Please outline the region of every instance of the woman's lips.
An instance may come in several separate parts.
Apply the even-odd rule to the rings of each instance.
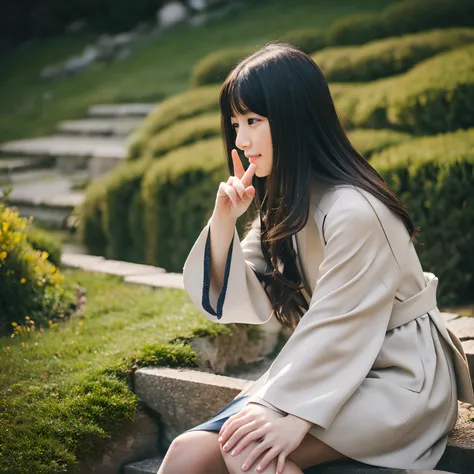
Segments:
[[[254,163],[261,155],[249,155],[248,158],[250,163]]]

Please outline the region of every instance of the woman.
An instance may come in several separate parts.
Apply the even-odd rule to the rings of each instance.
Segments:
[[[231,177],[219,185],[214,212],[191,250],[183,269],[184,285],[197,308],[212,321],[263,324],[273,316],[293,333],[266,373],[211,420],[179,436],[170,447],[158,474],[252,472],[297,474],[307,467],[346,458],[386,468],[434,469],[445,449],[448,434],[457,419],[457,399],[472,402],[474,397],[466,359],[458,340],[446,330],[436,303],[437,277],[423,272],[414,247],[417,230],[401,200],[387,186],[384,180],[351,145],[340,123],[325,78],[315,63],[305,54],[289,45],[270,44],[238,64],[223,84],[220,96],[223,132]],[[240,243],[235,223],[254,201],[257,214],[246,237]],[[236,149],[250,162],[246,172]]]

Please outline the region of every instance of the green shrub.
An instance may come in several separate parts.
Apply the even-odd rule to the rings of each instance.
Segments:
[[[29,324],[47,326],[48,322],[66,316],[70,308],[74,304],[72,295],[58,269],[47,260],[48,252],[34,250],[28,241],[26,229],[28,223],[27,219],[19,217],[18,212],[0,203],[0,335],[10,334],[13,328],[23,329],[23,323],[27,331],[32,330]]]
[[[255,51],[255,47],[243,47],[239,48],[232,48],[216,51],[202,58],[193,68],[190,75],[190,82],[193,87],[197,87],[209,84],[223,83],[228,74],[235,66],[238,62]]]
[[[411,213],[415,222],[422,230],[418,240],[423,244],[417,248],[424,270],[435,273],[439,277],[438,300],[441,305],[456,305],[472,301],[474,286],[474,210],[472,192],[474,180],[474,128],[430,137],[424,137],[391,147],[372,157],[371,163],[385,177],[392,189],[399,194]]]
[[[146,259],[147,263],[160,266],[168,271],[181,272],[186,257],[199,232],[206,224],[212,213],[219,182],[227,178],[222,141],[221,139],[214,138],[175,150],[153,164],[147,172],[143,182],[142,193],[145,209]]]
[[[350,82],[355,81],[368,81],[403,73],[419,62],[441,52],[474,42],[474,28],[458,28],[456,29],[436,30],[399,37],[393,37],[368,43],[362,46],[333,47],[325,49],[311,56],[324,73],[328,81]]]
[[[403,0],[388,6],[380,15],[353,15],[345,16],[331,25],[328,32],[329,43],[333,45],[351,45],[362,44],[372,40],[393,36],[400,36],[405,34],[438,28],[445,28],[463,26],[474,26],[474,4],[469,0]]]
[[[409,0],[404,0],[390,5],[382,14],[384,24],[388,35],[393,36],[399,35],[437,28],[447,28],[461,26],[474,26],[474,3],[469,0],[419,0],[415,1]]]
[[[347,15],[332,23],[328,30],[328,41],[330,45],[353,45],[362,44],[372,40],[388,36],[385,30],[383,22],[380,15],[372,14],[354,14]]]
[[[219,112],[214,112],[182,120],[172,125],[160,132],[149,140],[145,154],[146,158],[157,158],[175,149],[186,145],[190,145],[201,140],[215,137],[221,135],[220,124],[220,118],[221,116]]]
[[[111,258],[127,261],[144,262],[143,231],[143,218],[141,208],[141,203],[136,200],[140,198],[140,190],[143,177],[149,164],[144,160],[133,162],[125,162],[109,174],[105,187],[105,195],[104,210],[102,218],[102,224],[107,244],[105,256]]]
[[[41,251],[45,251],[49,254],[47,258],[54,266],[59,267],[61,262],[62,246],[63,245],[61,239],[46,231],[31,224],[26,227],[27,239],[28,241],[35,250]]]
[[[219,109],[218,101],[220,86],[206,86],[187,91],[181,94],[171,97],[158,106],[152,113],[150,113],[141,126],[133,132],[128,141],[128,159],[135,159],[142,157],[147,145],[149,139],[158,132],[170,126],[178,121],[208,112],[215,111]]]
[[[279,42],[288,43],[295,46],[307,54],[313,53],[327,46],[328,44],[327,33],[323,30],[316,28],[312,29],[306,28],[308,29],[301,29],[291,30],[279,38]]]
[[[459,49],[442,53],[424,61],[402,75],[365,84],[356,84],[351,87],[342,88],[335,100],[339,112],[348,127],[373,128],[396,128],[416,134],[435,134],[469,127],[474,121],[474,44]]]
[[[93,182],[87,189],[85,195],[85,200],[78,210],[79,216],[79,227],[78,232],[81,243],[87,248],[89,253],[93,255],[106,255],[107,240],[103,224],[103,217],[105,209],[106,189],[106,179],[103,178]]]
[[[413,137],[406,133],[389,130],[363,129],[356,129],[348,131],[348,137],[357,150],[368,159],[373,154],[393,145],[399,144],[412,139]]]

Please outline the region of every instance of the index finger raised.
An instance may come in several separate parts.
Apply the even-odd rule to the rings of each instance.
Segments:
[[[242,184],[246,187],[250,186],[252,183],[252,178],[255,173],[256,167],[257,166],[253,163],[249,165],[249,166],[245,172],[245,173],[241,179]]]
[[[233,159],[234,174],[237,178],[241,179],[244,175],[245,170],[243,166],[237,151],[238,150],[234,149],[231,151],[232,161]]]

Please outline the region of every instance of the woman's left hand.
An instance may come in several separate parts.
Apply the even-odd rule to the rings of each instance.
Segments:
[[[276,473],[281,473],[284,468],[286,457],[298,447],[308,431],[310,423],[290,415],[284,416],[271,409],[259,404],[249,403],[245,408],[235,415],[231,416],[224,424],[219,433],[219,441],[223,446],[224,451],[229,452],[234,456],[242,452],[248,444],[254,441],[262,440],[248,455],[242,467],[243,472],[248,470],[262,454],[263,456],[257,466],[257,472],[263,471],[273,459],[278,457]]]

